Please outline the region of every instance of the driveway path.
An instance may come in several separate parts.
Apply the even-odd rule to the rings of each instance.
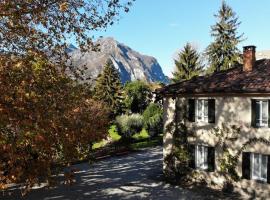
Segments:
[[[32,191],[25,199],[28,200],[84,200],[88,199],[99,200],[116,200],[123,199],[132,200],[151,199],[155,200],[194,199],[209,199],[209,197],[203,197],[189,190],[167,184],[162,181],[162,147],[156,147],[138,152],[123,156],[106,159],[92,165],[86,163],[77,165],[77,168],[81,170],[76,174],[77,183],[71,186],[67,186],[61,185],[53,189],[37,189]],[[13,197],[5,198],[5,200],[14,199],[20,199]]]

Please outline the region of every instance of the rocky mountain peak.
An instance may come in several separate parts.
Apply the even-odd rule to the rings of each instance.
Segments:
[[[164,74],[161,67],[155,58],[153,57],[140,54],[124,44],[120,43],[111,37],[101,38],[94,43],[99,45],[99,51],[97,52],[89,51],[83,54],[78,48],[70,52],[72,62],[74,66],[79,68],[77,69],[85,68],[85,76],[95,78],[102,72],[104,65],[108,59],[111,59],[114,65],[119,72],[122,83],[129,81],[138,80],[143,80],[149,82],[159,82],[168,83],[168,78]]]

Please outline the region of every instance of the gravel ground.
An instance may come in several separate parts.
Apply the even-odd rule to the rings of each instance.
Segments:
[[[34,190],[23,199],[26,200],[84,200],[88,199],[99,200],[111,199],[114,200],[125,199],[129,200],[144,199],[164,200],[183,199],[217,199],[216,196],[211,196],[211,193],[203,194],[204,193],[197,189],[196,191],[182,188],[178,186],[171,185],[164,182],[162,176],[162,147],[156,147],[143,150],[138,152],[123,156],[114,157],[103,160],[91,165],[87,163],[76,165],[79,170],[76,174],[76,182],[73,186],[60,185],[51,189],[40,188]],[[10,200],[16,199],[20,199],[19,195],[7,197],[0,196],[0,199]]]

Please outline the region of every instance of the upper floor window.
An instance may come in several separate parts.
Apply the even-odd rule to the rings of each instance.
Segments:
[[[188,104],[188,108],[187,117],[190,122],[196,122],[194,121],[201,122],[215,123],[215,99],[189,99]]]
[[[269,123],[269,101],[267,100],[252,100],[252,125],[255,127],[268,127]]]
[[[208,100],[206,99],[197,99],[196,104],[196,109],[197,113],[196,118],[197,121],[208,122]]]

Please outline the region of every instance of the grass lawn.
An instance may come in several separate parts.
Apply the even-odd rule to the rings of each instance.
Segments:
[[[159,137],[149,140],[144,141],[131,144],[131,147],[133,150],[137,150],[142,148],[153,147],[158,145],[162,143],[162,137]]]
[[[115,142],[121,139],[121,137],[118,133],[115,125],[112,125],[108,131],[109,135],[109,136],[113,142]],[[139,133],[136,134],[132,137],[136,140],[139,140],[149,138],[149,136],[148,132],[144,129]],[[103,140],[94,144],[93,143],[92,149],[97,149],[102,147],[106,145],[108,142],[107,140],[103,139]]]
[[[141,132],[134,135],[131,137],[137,140],[149,138],[149,134],[148,133],[144,128]]]
[[[120,140],[121,136],[117,133],[116,126],[114,125],[112,125],[108,131],[109,135],[109,136],[113,142]],[[102,147],[106,145],[108,142],[107,140],[103,139],[103,140],[94,144],[93,143],[92,149],[97,149]]]

